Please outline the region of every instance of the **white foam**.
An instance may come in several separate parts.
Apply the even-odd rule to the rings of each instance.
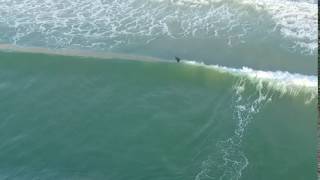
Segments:
[[[218,36],[226,40],[225,43],[234,44],[245,41],[246,36],[256,29],[259,23],[248,20],[248,16],[253,16],[257,14],[249,14],[243,6],[259,7],[271,14],[283,36],[294,39],[295,45],[301,49],[315,51],[317,34],[316,29],[316,4],[304,1],[272,0],[230,0],[226,1],[218,0],[80,0],[22,0],[18,1],[0,0],[0,39],[8,43],[33,46],[37,45],[49,47],[82,47],[103,50],[129,46],[133,44],[142,44],[149,43],[158,38],[166,36],[177,39],[190,38],[206,38],[213,39]]]
[[[296,45],[308,52],[311,53],[315,52],[317,49],[317,38],[318,30],[317,32],[318,22],[318,6],[316,1],[310,0],[239,0],[240,3],[249,5],[255,7],[256,10],[262,10],[268,12],[276,23],[275,29],[279,29],[283,36],[292,39]]]
[[[247,67],[243,67],[238,69],[237,68],[233,68],[217,65],[207,65],[203,63],[199,63],[194,61],[182,61],[183,63],[197,66],[201,66],[206,68],[210,68],[223,73],[228,73],[232,75],[245,77],[256,83],[266,82],[267,86],[275,90],[279,91],[283,94],[297,95],[303,92],[309,94],[306,104],[312,100],[317,97],[317,93],[318,81],[317,76],[308,75],[304,75],[296,73],[292,73],[281,71],[269,71],[255,70]]]

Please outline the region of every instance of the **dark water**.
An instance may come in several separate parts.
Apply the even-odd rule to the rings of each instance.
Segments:
[[[253,81],[248,78],[184,63],[140,62],[116,59],[108,60],[26,53],[2,52],[0,58],[0,179],[115,179],[120,180],[135,179],[140,180],[159,179],[243,179],[250,180],[263,179],[267,180],[300,179],[316,179],[316,99],[310,101],[310,91],[297,88],[297,94],[282,92],[271,86],[267,86],[267,82]]]

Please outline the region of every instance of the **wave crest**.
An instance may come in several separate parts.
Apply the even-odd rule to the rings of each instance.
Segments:
[[[285,94],[296,96],[303,93],[309,95],[305,102],[309,103],[317,97],[318,80],[316,76],[297,74],[299,73],[292,73],[281,71],[267,71],[255,70],[247,67],[243,67],[238,69],[237,68],[233,68],[217,65],[208,65],[194,61],[183,61],[183,63],[192,65],[199,66],[211,69],[224,73],[228,73],[232,75],[249,78],[248,79],[252,82],[257,84],[257,86],[261,86],[261,83],[266,83],[267,87],[279,91],[282,95]]]

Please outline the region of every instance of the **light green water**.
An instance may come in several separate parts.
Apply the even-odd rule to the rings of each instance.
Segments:
[[[213,179],[279,180],[290,179],[295,180],[316,179],[316,100],[306,105],[307,93],[302,92],[295,96],[281,93],[265,86],[257,90],[257,84],[247,79],[205,68],[184,64],[153,62],[140,62],[116,59],[112,60],[46,55],[27,53],[10,53],[0,52],[0,179],[59,179],[162,180]]]

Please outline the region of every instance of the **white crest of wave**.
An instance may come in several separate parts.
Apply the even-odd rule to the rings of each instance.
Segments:
[[[280,92],[283,94],[297,95],[301,92],[304,92],[310,95],[306,101],[307,104],[312,100],[317,97],[317,93],[318,81],[316,76],[297,74],[299,73],[292,73],[281,71],[269,71],[255,70],[247,67],[243,67],[238,69],[237,68],[233,68],[217,65],[208,65],[194,61],[182,61],[183,63],[198,66],[200,66],[213,69],[223,73],[228,73],[237,76],[247,77],[250,80],[259,84],[264,82],[267,83],[267,86]]]

